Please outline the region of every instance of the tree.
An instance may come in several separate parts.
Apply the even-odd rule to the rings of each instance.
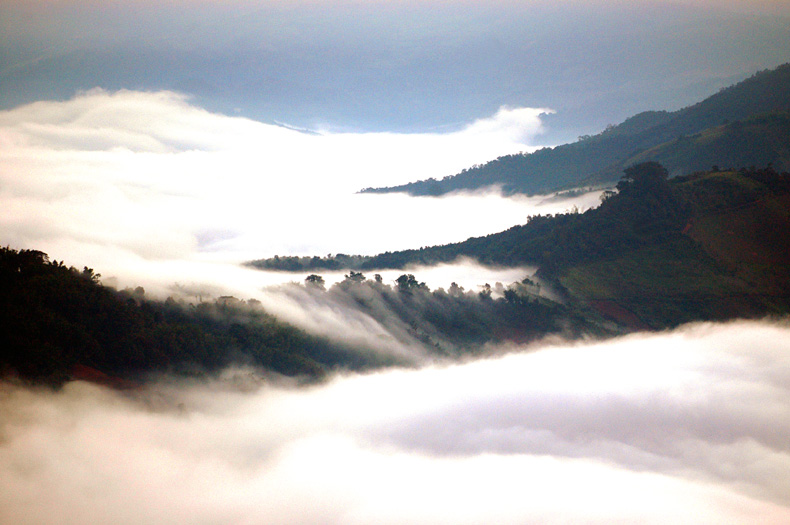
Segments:
[[[605,202],[616,195],[616,192],[612,190],[607,190],[603,191],[599,198],[601,203]]]
[[[413,290],[428,290],[427,285],[423,282],[418,282],[413,274],[403,274],[396,279],[396,283],[399,291],[404,292],[410,292]]]
[[[456,282],[452,282],[448,290],[449,295],[453,296],[454,297],[459,297],[463,295],[464,293],[464,289],[463,287],[458,285]]]
[[[86,266],[85,265],[81,273],[81,276],[89,280],[94,283],[99,283],[101,276],[99,273],[95,273],[93,269]]]
[[[325,281],[322,276],[316,274],[312,274],[305,277],[305,282],[306,286],[310,288],[314,288],[322,290],[325,290]]]
[[[618,183],[616,187],[620,192],[627,190],[647,190],[665,185],[668,178],[668,172],[660,163],[653,161],[649,161],[631,166],[625,169],[623,177]]]
[[[356,272],[352,270],[348,274],[344,276],[344,282],[355,283],[359,283],[363,282],[367,279],[362,272]]]

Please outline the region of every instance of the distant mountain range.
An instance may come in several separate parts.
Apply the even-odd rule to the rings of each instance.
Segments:
[[[507,155],[440,180],[429,179],[392,187],[362,189],[361,193],[380,193],[403,192],[417,196],[437,196],[457,191],[471,191],[498,185],[504,194],[544,194],[577,187],[610,185],[617,181],[625,167],[645,161],[657,161],[663,164],[672,176],[687,174],[712,167],[773,166],[779,170],[790,170],[790,66],[786,64],[773,70],[761,72],[698,103],[674,112],[650,111],[638,114],[593,136],[582,137],[576,142],[525,154]]]

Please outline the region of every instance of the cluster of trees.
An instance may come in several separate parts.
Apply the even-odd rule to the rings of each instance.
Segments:
[[[540,296],[540,286],[528,279],[505,286],[500,283],[482,285],[476,290],[467,290],[453,282],[447,290],[440,288],[432,290],[412,274],[403,274],[388,285],[379,273],[368,279],[362,272],[350,271],[345,278],[327,289],[323,278],[316,274],[308,275],[304,282],[304,290],[326,300],[366,313],[395,334],[405,332],[428,348],[442,356],[455,356],[482,351],[484,343],[511,341],[526,342],[552,334],[561,334],[574,337],[584,333],[603,333],[599,328],[588,322],[567,307]]]
[[[318,379],[329,369],[340,368],[355,369],[396,364],[396,359],[376,352],[359,352],[285,324],[265,312],[258,301],[224,297],[194,305],[184,304],[170,298],[164,302],[148,300],[142,287],[118,291],[102,286],[99,275],[87,267],[80,270],[49,259],[45,252],[0,248],[0,372],[27,380],[57,385],[79,374],[78,370],[93,369],[115,378],[143,380],[152,373],[203,373],[235,364],[247,364],[286,374]],[[593,327],[561,305],[539,298],[539,286],[528,280],[505,287],[485,285],[479,291],[467,291],[454,283],[447,289],[432,290],[412,274],[404,274],[388,286],[379,274],[368,280],[362,272],[350,271],[344,280],[328,288],[320,275],[312,274],[305,279],[304,291],[364,312],[398,335],[406,334],[440,356],[458,356],[493,341],[526,341],[559,331],[574,336]]]
[[[80,270],[49,259],[42,251],[0,248],[0,371],[29,380],[57,384],[70,378],[75,366],[90,367],[120,378],[140,378],[153,372],[192,373],[215,370],[236,363],[258,366],[284,374],[319,378],[330,368],[341,366],[356,368],[380,364],[368,361],[360,354],[281,322],[265,312],[257,302],[225,298],[195,305],[180,304],[172,299],[162,302],[147,300],[143,289],[116,291],[101,285],[99,275],[89,268]]]
[[[356,255],[349,255],[340,253],[335,255],[329,254],[323,257],[315,256],[283,256],[275,255],[274,257],[250,261],[248,265],[259,269],[280,271],[297,272],[320,270],[342,270],[354,268],[361,268],[368,257]]]
[[[0,248],[0,373],[25,380],[56,385],[80,375],[79,370],[92,369],[116,379],[142,381],[153,373],[201,374],[236,364],[253,365],[283,374],[318,379],[332,368],[359,369],[397,364],[397,358],[376,352],[364,352],[304,332],[267,314],[258,301],[224,297],[197,304],[185,304],[170,298],[163,302],[148,299],[142,287],[118,291],[102,286],[99,274],[86,267],[80,270],[49,259],[45,252],[18,249]],[[498,283],[467,291],[454,283],[447,289],[432,290],[412,274],[403,274],[389,286],[378,273],[370,280],[361,272],[351,271],[338,283],[328,288],[321,275],[310,274],[302,287],[304,291],[370,315],[398,337],[409,336],[437,355],[455,357],[481,348],[486,342],[531,340],[554,332],[575,335],[595,328],[563,306],[541,298],[539,286],[528,280],[505,287]]]

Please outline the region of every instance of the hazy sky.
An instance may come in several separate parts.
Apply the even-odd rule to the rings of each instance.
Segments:
[[[196,96],[197,103],[207,108],[296,126],[378,131],[420,131],[456,128],[494,113],[502,106],[553,108],[557,113],[548,118],[544,143],[566,142],[647,109],[678,109],[759,70],[790,61],[790,12],[787,2],[685,1],[492,1],[327,1],[137,2],[56,1],[48,2],[3,2],[0,6],[0,106],[7,107],[35,100],[72,97],[76,90],[98,87],[113,89],[175,90]]]

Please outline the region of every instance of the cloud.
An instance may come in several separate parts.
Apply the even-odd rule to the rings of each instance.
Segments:
[[[542,115],[554,113],[549,109],[515,108],[501,107],[495,115],[489,118],[481,119],[466,127],[465,132],[486,136],[490,134],[501,134],[504,142],[527,142],[533,140],[536,133],[542,132],[542,124],[540,119]]]
[[[181,383],[167,380],[135,394],[122,394],[75,382],[58,392],[40,391],[4,384],[0,393],[0,521],[17,523],[262,522],[295,523],[480,523],[612,522],[675,523],[692,519],[698,523],[786,523],[790,516],[790,486],[787,482],[790,400],[790,329],[784,324],[746,322],[696,325],[663,334],[631,336],[605,343],[541,346],[524,353],[460,365],[340,377],[326,385],[304,389],[280,386],[237,370],[209,382]]]
[[[505,110],[454,133],[403,135],[388,133],[333,133],[309,134],[245,119],[206,112],[178,93],[91,90],[65,102],[39,102],[0,113],[0,224],[7,244],[44,250],[67,263],[97,267],[106,275],[127,276],[134,265],[149,274],[162,273],[169,262],[234,262],[277,254],[369,253],[462,240],[471,235],[482,235],[523,222],[528,214],[566,210],[572,204],[524,198],[504,199],[495,193],[462,195],[444,199],[415,199],[402,195],[355,195],[362,186],[393,184],[431,176],[442,176],[502,154],[533,148],[531,141],[540,130],[540,116],[545,110],[524,108]]]
[[[317,301],[272,287],[306,276],[257,271],[238,266],[243,261],[280,254],[319,255],[342,252],[366,254],[452,242],[505,229],[536,213],[562,211],[577,203],[598,201],[595,192],[568,202],[541,197],[502,198],[496,191],[457,195],[440,199],[422,199],[399,195],[361,195],[354,192],[365,186],[389,184],[452,173],[498,155],[532,148],[531,141],[539,132],[543,109],[511,108],[450,133],[413,134],[332,132],[307,133],[207,111],[191,103],[185,95],[171,92],[108,91],[93,89],[64,102],[42,101],[0,113],[0,227],[5,245],[41,250],[69,265],[91,267],[118,288],[143,286],[150,297],[180,296],[192,302],[224,295],[261,299],[268,311],[304,328],[333,337],[342,336],[400,354],[419,355],[420,345],[403,331],[392,332],[349,305]],[[432,269],[409,268],[433,288],[448,287],[453,280],[468,289],[484,283],[520,281],[527,269],[487,269],[474,264],[460,263]],[[324,275],[329,283],[343,279],[341,271]],[[405,272],[382,272],[388,283]]]

